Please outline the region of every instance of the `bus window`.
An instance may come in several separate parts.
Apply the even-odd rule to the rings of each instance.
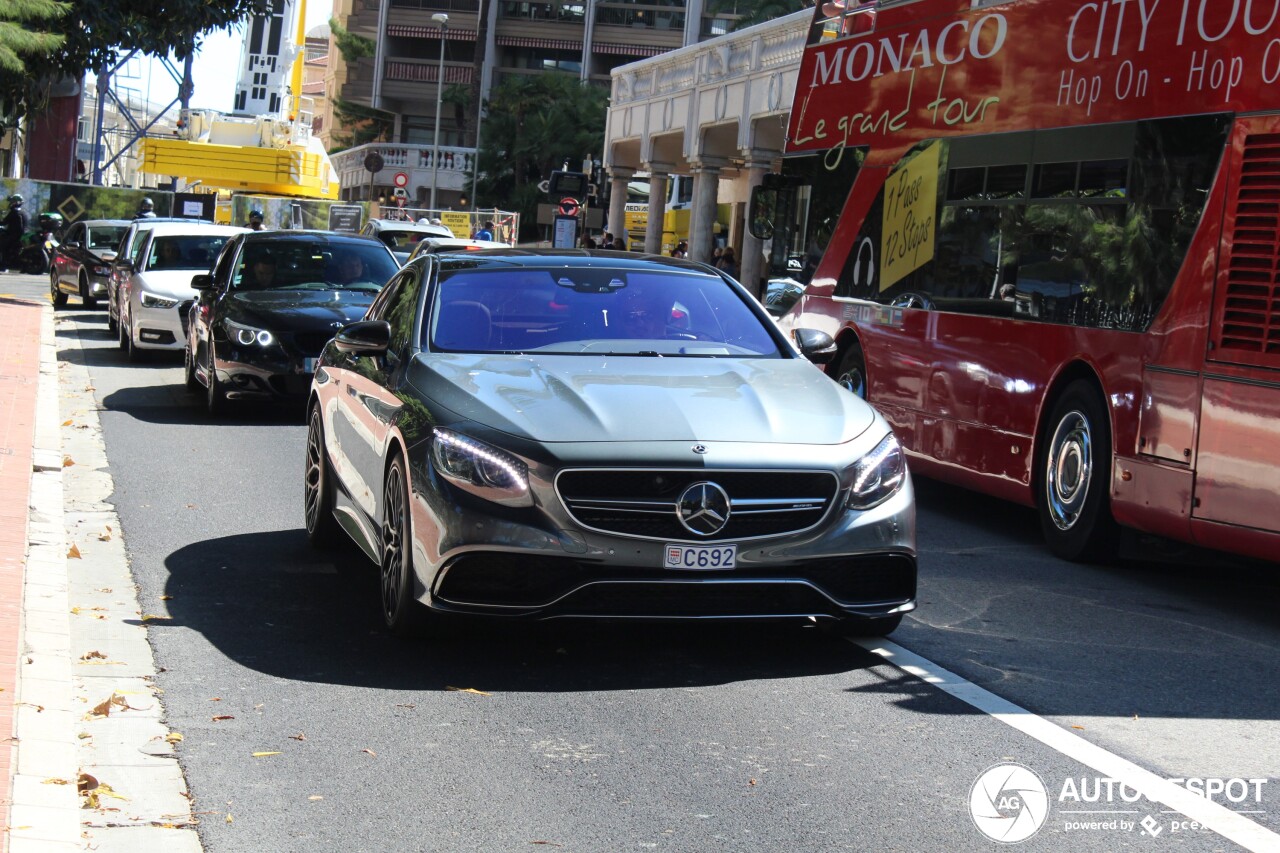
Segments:
[[[939,160],[933,254],[917,267],[887,284],[881,264],[884,190],[872,207],[837,283],[835,295],[944,311],[1008,316],[1071,325],[1143,332],[1154,318],[1177,275],[1197,225],[1224,147],[1229,121],[1221,114],[1010,135],[1007,146],[990,137],[921,143],[894,169],[896,174],[919,152],[935,146]],[[1025,162],[1007,162],[1012,152],[1025,155]]]
[[[766,254],[771,260],[771,272],[777,276],[786,276],[803,285],[810,281],[828,247],[843,208],[847,194],[865,157],[865,148],[845,152],[834,169],[828,169],[825,156],[818,155],[794,157],[784,160],[782,174],[792,193],[790,208],[794,214],[786,230],[779,228],[776,239],[784,241],[780,246],[766,246]]]

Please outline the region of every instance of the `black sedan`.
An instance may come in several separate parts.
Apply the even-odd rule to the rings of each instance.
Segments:
[[[79,296],[85,308],[95,308],[98,300],[107,297],[111,263],[115,258],[122,236],[130,223],[125,220],[88,220],[74,223],[65,234],[52,259],[50,267],[52,301],[56,309],[65,306],[69,294]]]
[[[200,294],[188,313],[185,370],[187,388],[193,391],[205,390],[209,412],[217,414],[228,400],[305,398],[318,355],[328,340],[343,326],[362,317],[383,285],[399,268],[389,249],[375,239],[326,232],[274,231],[244,233],[230,240],[220,254],[211,274],[194,276],[191,284]]]
[[[304,519],[312,543],[328,548],[336,536],[350,535],[381,571],[382,616],[395,634],[456,614],[507,618],[738,619],[816,620],[844,634],[887,634],[916,603],[915,504],[902,450],[882,416],[810,363],[828,360],[836,349],[826,332],[801,328],[793,346],[745,289],[710,267],[667,258],[584,252],[506,250],[419,257],[395,275],[361,322],[345,327],[325,349],[315,373],[308,408]]]

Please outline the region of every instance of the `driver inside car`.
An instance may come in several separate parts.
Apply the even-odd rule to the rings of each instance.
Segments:
[[[639,339],[662,339],[667,337],[667,327],[671,313],[669,304],[665,309],[658,307],[662,302],[638,293],[624,291],[619,305],[617,326],[621,337]]]

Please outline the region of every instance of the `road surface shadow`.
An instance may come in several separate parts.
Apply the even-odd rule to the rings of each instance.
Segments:
[[[557,622],[550,623],[473,621],[453,627],[444,639],[398,640],[385,631],[378,608],[377,569],[352,546],[324,556],[311,549],[302,529],[237,535],[191,544],[166,558],[169,621],[148,623],[156,631],[184,628],[200,631],[218,650],[240,664],[280,678],[395,689],[443,690],[453,685],[499,691],[562,692],[651,689],[842,673],[881,663],[864,650],[799,623],[720,623],[712,624]]]

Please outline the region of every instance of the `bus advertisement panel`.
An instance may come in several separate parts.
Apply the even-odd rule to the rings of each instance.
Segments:
[[[1175,539],[1275,561],[1280,550],[1280,86],[1280,0],[919,0],[890,5],[864,4],[841,20],[823,21],[821,6],[801,66],[783,169],[753,196],[752,231],[772,241],[771,262],[780,271],[789,260],[805,286],[780,322],[785,329],[814,328],[831,333],[840,348],[829,373],[876,405],[894,425],[917,472],[1037,507],[1051,550],[1069,559],[1101,558],[1115,548],[1117,523]]]

